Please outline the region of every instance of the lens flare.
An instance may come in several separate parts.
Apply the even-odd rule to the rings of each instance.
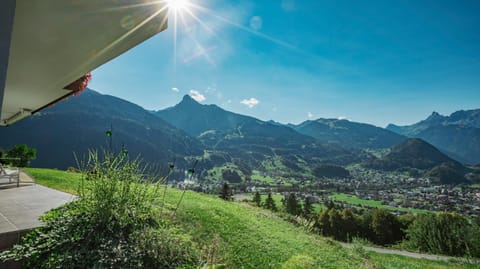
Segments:
[[[176,12],[177,11],[183,10],[187,9],[190,4],[189,0],[167,0],[166,2],[169,9],[170,9]]]

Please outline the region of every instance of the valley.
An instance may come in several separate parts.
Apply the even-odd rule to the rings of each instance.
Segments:
[[[479,214],[480,199],[479,195],[480,169],[476,166],[466,165],[421,139],[408,137],[434,123],[443,122],[450,118],[435,114],[415,127],[395,127],[391,125],[386,129],[367,124],[351,122],[347,120],[319,119],[314,121],[307,121],[297,125],[266,122],[251,117],[229,112],[215,105],[202,105],[187,95],[175,106],[159,111],[147,111],[136,105],[118,98],[88,90],[79,96],[73,97],[11,127],[0,130],[1,148],[8,148],[16,144],[24,143],[38,149],[37,159],[32,161],[32,166],[65,169],[78,166],[76,162],[90,150],[107,150],[118,152],[123,148],[127,149],[132,158],[139,157],[151,166],[151,171],[165,175],[169,165],[175,165],[168,182],[172,186],[208,193],[218,193],[224,181],[230,184],[235,193],[272,192],[282,196],[295,192],[301,197],[310,197],[319,206],[332,199],[345,206],[360,210],[371,207],[382,207],[398,213],[436,211],[458,212],[467,215],[475,216]],[[474,112],[462,112],[450,116],[456,120],[448,124],[470,124],[472,129],[478,127]],[[337,193],[352,195],[367,202],[354,203],[344,199],[338,199]],[[106,130],[113,130],[111,141],[105,135]]]
[[[176,106],[159,111],[148,111],[136,105],[118,98],[87,90],[82,94],[64,101],[14,125],[0,130],[1,147],[7,149],[19,144],[27,144],[39,152],[30,165],[40,168],[28,168],[28,172],[39,176],[39,183],[72,193],[72,183],[79,180],[76,171],[90,169],[82,165],[88,153],[95,152],[108,156],[117,155],[130,161],[139,160],[147,165],[142,177],[153,176],[162,184],[175,190],[177,196],[182,192],[193,191],[209,197],[219,196],[228,201],[235,199],[243,206],[264,208],[261,214],[306,229],[307,233],[331,238],[344,242],[364,241],[370,245],[456,256],[479,255],[471,239],[477,235],[480,216],[480,167],[463,162],[420,138],[404,136],[376,126],[342,120],[320,119],[296,125],[262,121],[255,118],[230,112],[215,105],[202,105],[186,95]],[[446,217],[451,224],[448,241],[466,240],[457,252],[442,249],[443,239],[436,243],[440,248],[425,247],[420,239],[414,237],[415,233],[423,233],[425,218],[429,218],[430,225],[442,225]],[[239,256],[235,256],[227,263],[240,264],[249,262]],[[69,173],[75,176],[68,181],[60,179]],[[452,238],[460,231],[462,238]],[[182,205],[183,193],[177,206]]]
[[[411,269],[480,268],[480,15],[480,1],[217,1],[179,0],[33,1],[3,0],[0,5],[0,249],[0,268],[49,268],[318,269],[322,268]]]

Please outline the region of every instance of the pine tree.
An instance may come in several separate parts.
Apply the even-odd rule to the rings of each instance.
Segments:
[[[265,208],[273,211],[277,211],[277,208],[275,202],[272,197],[271,193],[268,193],[268,195],[265,202],[264,206]]]
[[[224,182],[220,197],[221,198],[227,201],[229,201],[233,200],[233,196],[232,191],[230,187],[227,182]]]
[[[261,205],[261,196],[259,192],[257,191],[254,196],[253,201],[254,203],[255,201],[255,203],[259,208]]]
[[[304,201],[303,212],[303,216],[308,219],[311,218],[313,211],[313,205],[311,201],[312,200],[308,198],[310,197],[306,197]]]
[[[297,199],[294,193],[290,193],[288,197],[287,198],[286,205],[286,209],[287,213],[294,215],[301,215],[302,213],[302,208],[300,203],[298,203]]]

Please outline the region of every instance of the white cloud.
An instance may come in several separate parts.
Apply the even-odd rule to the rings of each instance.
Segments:
[[[249,99],[245,99],[240,102],[240,103],[245,105],[249,107],[250,108],[252,108],[256,106],[261,102],[255,98],[251,98]]]
[[[338,120],[348,120],[348,118],[344,116],[340,116],[339,118],[338,116]]]
[[[171,90],[175,92],[179,92],[179,89],[175,87],[172,87]]]
[[[191,89],[193,90],[190,90],[190,94],[189,94],[194,100],[198,102],[202,102],[206,100],[206,97],[198,91],[196,90]]]
[[[307,113],[308,118],[312,118],[315,116],[310,112]]]

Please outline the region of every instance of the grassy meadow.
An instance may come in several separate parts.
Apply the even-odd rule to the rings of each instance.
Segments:
[[[270,211],[254,207],[246,203],[238,202],[226,202],[215,196],[187,191],[183,194],[180,190],[168,188],[166,194],[166,210],[161,210],[161,196],[158,200],[159,218],[166,218],[170,221],[177,223],[182,231],[192,237],[195,242],[213,256],[217,264],[225,264],[226,268],[479,268],[474,265],[466,265],[456,262],[443,262],[409,258],[400,256],[361,252],[343,248],[335,241],[312,234],[280,218]],[[29,168],[25,170],[33,176],[38,184],[75,194],[82,178],[80,174],[48,169]],[[287,264],[295,264],[295,260],[308,260],[307,267],[288,267]],[[174,209],[183,195],[185,195],[176,213]],[[278,202],[278,197],[273,198]]]
[[[365,200],[353,195],[341,193],[337,193],[329,196],[332,200],[337,201],[339,201],[354,205],[366,206],[371,207],[377,208],[381,208],[394,211],[400,211],[414,213],[427,213],[432,211],[410,208],[404,208],[391,206],[382,204],[382,201],[376,200]]]

